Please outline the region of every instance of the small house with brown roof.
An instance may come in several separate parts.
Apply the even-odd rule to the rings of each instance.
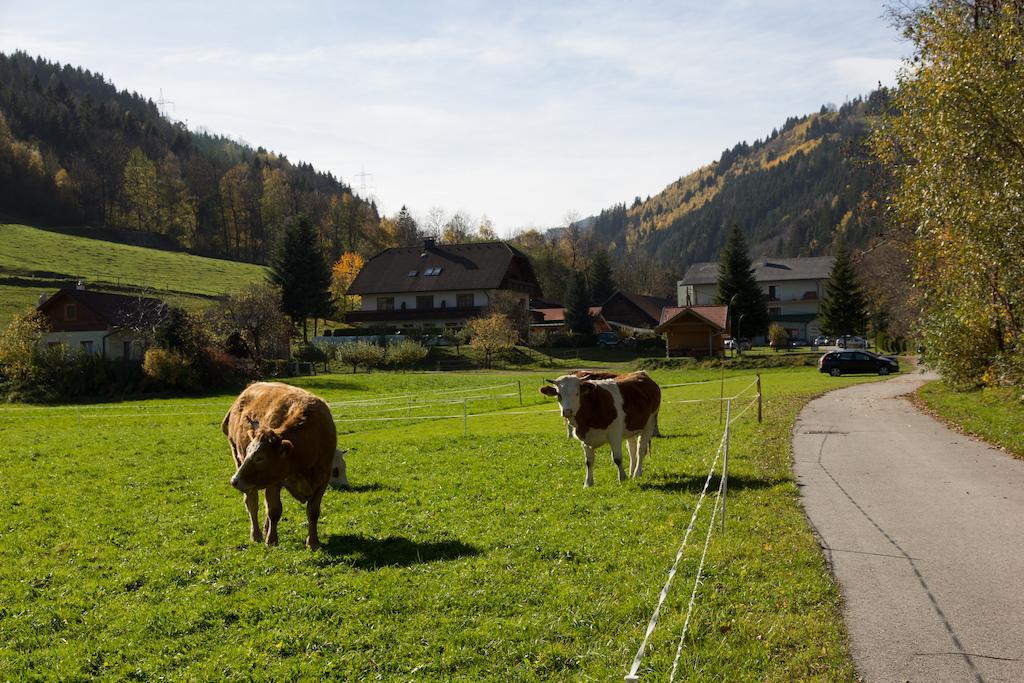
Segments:
[[[660,324],[655,328],[655,332],[664,335],[666,342],[666,357],[681,356],[706,357],[724,355],[724,342],[730,331],[727,319],[728,306],[687,306],[685,307],[667,307],[662,311]]]
[[[471,318],[484,314],[501,298],[502,308],[521,307],[525,319],[531,296],[540,296],[542,292],[527,256],[504,241],[440,245],[428,238],[421,247],[403,247],[387,249],[366,262],[348,289],[347,294],[361,296],[361,309],[346,314],[346,322],[374,327],[412,328],[462,326]]]
[[[36,309],[47,318],[50,330],[40,343],[49,348],[57,347],[109,359],[142,360],[149,335],[167,315],[168,305],[160,299],[90,291],[80,285],[76,289],[64,288],[40,303]]]
[[[600,306],[601,314],[610,326],[630,331],[643,330],[651,330],[660,324],[662,311],[665,307],[673,305],[673,300],[626,292],[618,290]]]

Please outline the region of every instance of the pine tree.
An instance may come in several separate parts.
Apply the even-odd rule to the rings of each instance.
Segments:
[[[599,248],[591,257],[588,270],[588,282],[590,290],[590,300],[593,305],[601,305],[615,293],[617,286],[613,279],[612,270],[607,251]]]
[[[281,288],[282,296],[281,308],[297,326],[301,322],[304,342],[308,342],[308,317],[328,317],[332,310],[330,289],[331,279],[330,272],[310,221],[303,216],[287,225],[281,244],[271,264],[271,281]]]
[[[749,255],[746,241],[738,226],[734,225],[721,254],[717,284],[716,303],[727,305],[732,301],[729,311],[732,333],[738,335],[741,331],[744,336],[751,337],[764,334],[768,326],[768,314],[764,294],[755,279],[752,261]],[[738,321],[742,315],[742,330],[739,329]]]
[[[866,299],[856,277],[848,250],[841,244],[835,256],[833,267],[825,288],[825,299],[821,306],[820,319],[820,328],[823,333],[830,336],[861,334],[865,332],[867,320]]]
[[[581,334],[590,334],[593,330],[593,320],[590,315],[589,310],[590,295],[587,285],[585,276],[582,272],[574,271],[568,288],[565,315],[565,322],[571,332]]]

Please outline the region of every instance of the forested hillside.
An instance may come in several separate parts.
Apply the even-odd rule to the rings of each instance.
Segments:
[[[599,242],[613,244],[612,255],[637,250],[655,259],[664,266],[681,270],[693,262],[716,260],[732,224],[738,225],[746,236],[755,256],[807,256],[829,254],[836,236],[842,234],[849,245],[862,246],[880,229],[874,198],[878,182],[875,169],[864,160],[863,147],[869,128],[869,118],[879,112],[886,95],[877,91],[865,99],[856,99],[835,110],[824,106],[818,113],[787,120],[783,126],[751,144],[743,142],[722,153],[721,158],[674,182],[656,196],[635,200],[628,210],[624,203],[601,212],[593,221],[594,236]]]
[[[302,212],[319,230],[322,243],[334,259],[344,251],[374,251],[380,220],[375,206],[356,197],[340,179],[262,148],[255,149],[218,135],[195,132],[162,116],[154,102],[135,93],[120,91],[100,74],[18,53],[0,55],[0,214],[36,225],[92,225],[160,234],[162,243],[206,255],[264,263],[288,219]]]

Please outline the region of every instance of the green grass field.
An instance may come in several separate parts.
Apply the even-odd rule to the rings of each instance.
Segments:
[[[333,402],[336,420],[402,416],[403,421],[340,422],[352,489],[326,493],[320,525],[321,551],[306,551],[303,508],[287,497],[278,548],[249,543],[242,499],[228,484],[233,467],[219,424],[232,396],[44,408],[15,405],[0,409],[0,654],[0,680],[170,679],[183,680],[621,680],[641,640],[702,487],[720,432],[717,403],[667,403],[720,395],[717,383],[665,390],[661,429],[642,479],[618,484],[607,447],[598,451],[595,488],[583,489],[583,454],[555,410],[537,391],[545,374],[471,373],[453,375],[379,373],[319,376],[295,381]],[[805,400],[828,389],[877,378],[833,378],[802,368],[765,371],[765,425],[758,427],[752,409],[732,424],[727,530],[715,529],[681,665],[682,680],[853,680],[856,676],[847,650],[837,591],[799,506],[790,466],[791,428]],[[675,652],[713,501],[707,500],[640,672],[652,680],[665,680]],[[652,372],[661,384],[718,378],[717,371]],[[748,387],[750,372],[725,383],[726,394]],[[467,400],[468,436],[463,436],[462,396]],[[416,415],[455,416],[427,422]]]
[[[146,248],[52,232],[23,225],[0,224],[0,277],[17,283],[0,285],[0,327],[5,326],[12,312],[36,302],[40,291],[56,291],[53,281],[84,279],[89,287],[100,290],[132,288],[147,289],[154,295],[187,308],[196,308],[209,303],[208,297],[222,294],[264,277],[265,269],[256,265]]]
[[[1005,449],[1019,458],[1024,458],[1024,431],[1020,428],[1024,423],[1024,397],[1019,389],[1003,388],[989,388],[968,392],[955,391],[939,380],[922,386],[916,394],[927,408],[960,429]]]

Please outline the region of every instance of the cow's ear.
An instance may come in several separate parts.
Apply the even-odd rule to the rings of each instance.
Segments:
[[[539,391],[543,394],[552,397],[557,396],[557,389],[553,386],[549,385],[545,385],[540,387]]]
[[[287,457],[290,453],[293,446],[292,442],[288,440],[282,440],[280,444],[281,455]]]

